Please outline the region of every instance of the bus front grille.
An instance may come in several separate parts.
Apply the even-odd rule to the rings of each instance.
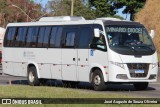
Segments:
[[[127,63],[128,69],[129,67],[130,76],[134,78],[140,78],[143,77],[141,78],[147,77],[148,72],[149,68],[149,64],[147,63]],[[137,71],[143,71],[141,72],[135,72]]]

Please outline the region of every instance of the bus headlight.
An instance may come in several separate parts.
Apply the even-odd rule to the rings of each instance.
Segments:
[[[121,63],[110,61],[111,64],[118,66],[124,69],[124,65],[125,64]]]
[[[152,69],[156,67],[157,65],[158,67],[158,63],[152,63]]]

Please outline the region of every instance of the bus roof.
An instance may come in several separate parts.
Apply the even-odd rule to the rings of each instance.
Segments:
[[[86,20],[80,21],[82,20],[78,21],[66,21],[56,22],[48,21],[42,22],[44,21],[30,22],[16,23],[10,23],[6,26],[38,26],[53,25],[70,25],[85,24],[92,24],[96,21],[94,20]],[[102,21],[98,21],[95,23],[104,23]]]
[[[39,20],[40,21],[34,22],[30,22],[14,23],[9,23],[7,26],[7,27],[12,26],[38,26],[53,25],[74,25],[81,24],[79,25],[84,24],[102,24],[104,23],[106,25],[122,25],[126,24],[131,25],[140,25],[140,23],[136,22],[129,21],[117,19],[118,18],[103,17],[105,18],[98,18],[94,20],[86,20],[82,17],[72,16],[61,16],[57,17],[44,17]]]

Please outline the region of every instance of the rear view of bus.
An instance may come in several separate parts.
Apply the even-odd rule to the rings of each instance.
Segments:
[[[109,70],[109,81],[111,82],[126,83],[132,83],[137,90],[142,90],[147,88],[148,86],[148,82],[156,82],[158,70],[158,66],[157,53],[154,45],[152,40],[153,34],[149,35],[147,31],[143,25],[139,23],[135,22],[119,21],[110,22],[106,21],[105,23],[104,21],[106,35],[108,43],[108,50]]]

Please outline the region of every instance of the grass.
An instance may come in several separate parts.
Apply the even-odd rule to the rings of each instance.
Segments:
[[[133,98],[133,96],[129,96],[121,94],[118,94],[111,92],[106,91],[106,93],[104,92],[96,92],[88,90],[76,89],[67,88],[59,87],[50,87],[46,86],[34,87],[23,85],[14,85],[10,86],[4,85],[5,86],[0,86],[0,97],[3,98],[15,98],[13,97],[20,98]],[[22,107],[20,106],[27,107],[48,107],[50,106],[63,107],[61,106],[66,107],[102,107],[136,107],[134,106],[139,107],[159,107],[159,105],[136,105],[130,104],[132,105],[126,104],[112,104],[114,105],[106,104],[51,104],[44,104],[42,105],[0,105],[0,107]]]
[[[56,87],[40,86],[33,86],[35,87],[24,85],[14,85],[10,86],[4,85],[6,86],[0,86],[0,97],[12,97],[29,98],[118,98],[130,98],[130,97],[125,95],[125,96],[120,94],[120,95],[118,94],[106,92],[106,94],[105,94],[101,92],[96,92],[92,91],[85,89],[87,90],[75,89],[70,88]]]

